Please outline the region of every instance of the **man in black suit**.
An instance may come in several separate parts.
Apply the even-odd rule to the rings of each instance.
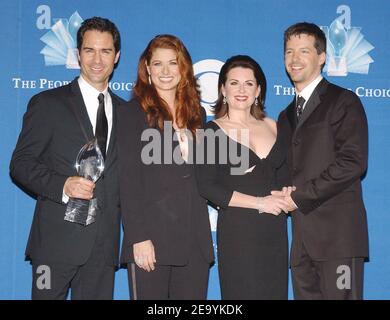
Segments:
[[[368,257],[368,235],[365,209],[362,198],[361,178],[367,169],[368,147],[368,132],[365,111],[358,97],[352,92],[330,83],[320,75],[325,62],[326,38],[319,26],[308,23],[298,23],[288,28],[284,35],[285,68],[295,87],[296,96],[290,105],[279,115],[278,126],[278,133],[285,142],[289,151],[287,159],[291,171],[292,183],[296,188],[287,198],[291,203],[292,215],[293,234],[291,254],[291,263],[294,298],[299,299],[362,299],[364,259]]]
[[[108,89],[108,82],[120,55],[120,33],[112,22],[104,18],[94,17],[83,22],[77,34],[78,56],[81,70],[80,76],[68,85],[36,94],[30,101],[24,117],[22,130],[11,160],[10,171],[12,177],[15,181],[38,197],[26,251],[26,258],[31,260],[33,271],[32,299],[66,299],[69,289],[71,289],[71,299],[112,299],[115,269],[118,264],[120,223],[119,200],[115,139],[115,108],[124,101]],[[95,134],[105,159],[105,169],[102,177],[95,183],[78,176],[75,167],[75,160],[79,151],[86,142],[93,139]],[[93,197],[97,197],[98,207],[96,221],[86,226],[63,220],[69,197],[89,200]]]

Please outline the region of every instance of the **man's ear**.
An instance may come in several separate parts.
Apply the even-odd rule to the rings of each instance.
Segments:
[[[118,51],[116,54],[114,62],[115,64],[119,61],[120,53],[122,52]]]
[[[319,61],[320,59],[320,64],[321,66],[325,64],[326,59],[326,55],[325,52],[323,52],[320,54],[320,58]]]

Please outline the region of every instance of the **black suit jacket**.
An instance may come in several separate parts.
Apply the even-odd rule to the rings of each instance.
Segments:
[[[291,196],[299,209],[292,213],[293,231],[293,237],[291,255],[291,265],[298,263],[301,256],[303,244],[310,255],[315,260],[325,260],[350,257],[368,257],[368,235],[365,209],[362,198],[361,178],[367,169],[368,147],[368,132],[365,111],[358,97],[352,92],[332,84],[323,79],[318,85],[308,101],[298,123],[295,114],[295,100],[279,115],[278,126],[278,133],[284,140],[289,149],[288,161],[291,172],[292,184],[298,188]]]
[[[80,265],[86,262],[97,238],[104,242],[104,254],[107,265],[118,265],[119,249],[120,216],[119,207],[119,191],[117,173],[116,136],[115,129],[113,125],[109,146],[107,152],[104,175],[97,181],[94,193],[102,209],[95,223],[88,226],[84,226],[64,221],[66,206],[62,201],[64,183],[69,176],[78,176],[74,165],[78,152],[87,140],[75,115],[77,113],[84,127],[89,140],[93,138],[93,131],[77,80],[77,78],[68,85],[37,94],[29,102],[27,111],[24,116],[22,130],[11,160],[10,171],[12,178],[26,189],[37,196],[37,201],[31,229],[26,250],[26,256],[31,259]],[[115,117],[115,108],[124,101],[110,91],[113,104],[113,117]]]
[[[191,241],[200,248],[204,258],[209,264],[214,258],[208,212],[205,200],[199,196],[194,173],[194,164],[176,164],[173,160],[172,164],[160,164],[144,164],[141,158],[143,154],[150,154],[147,148],[151,139],[145,130],[149,129],[145,113],[137,100],[133,99],[128,105],[124,105],[118,108],[117,129],[121,208],[124,226],[124,235],[121,258],[122,263],[134,262],[133,251],[133,244],[150,239],[155,247],[157,265],[184,265],[188,263]],[[165,136],[162,130],[152,129],[156,134],[157,147],[161,148],[161,156],[164,157],[164,139],[172,142],[172,136]],[[172,150],[166,149],[167,156],[172,157],[172,151],[178,148],[178,141],[173,141]],[[143,133],[146,134],[143,140],[141,138]]]

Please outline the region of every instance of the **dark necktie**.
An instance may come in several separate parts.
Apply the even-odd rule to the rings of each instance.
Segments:
[[[105,112],[104,95],[105,94],[100,93],[98,97],[99,103],[97,115],[96,125],[95,136],[97,140],[100,149],[105,160],[106,152],[106,148],[108,132],[108,123]]]
[[[303,112],[303,108],[305,101],[305,100],[302,96],[298,96],[298,98],[296,104],[296,111],[297,119],[299,119],[299,118]]]

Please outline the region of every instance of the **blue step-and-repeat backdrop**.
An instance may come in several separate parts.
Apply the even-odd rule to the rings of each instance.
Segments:
[[[366,266],[364,295],[366,299],[390,299],[390,242],[389,193],[385,184],[390,181],[389,161],[390,151],[390,36],[390,8],[388,0],[361,1],[355,0],[272,0],[118,0],[112,1],[90,0],[1,0],[2,16],[0,23],[0,104],[1,108],[0,131],[0,299],[30,299],[31,267],[24,259],[24,251],[32,218],[35,201],[11,182],[8,170],[10,158],[17,139],[28,100],[38,92],[66,84],[79,73],[74,54],[76,29],[80,21],[95,15],[109,18],[117,24],[122,36],[122,53],[119,65],[110,84],[112,89],[126,100],[130,97],[139,56],[151,38],[160,33],[171,33],[181,38],[192,55],[195,71],[202,89],[202,103],[207,110],[215,102],[218,73],[223,62],[234,54],[248,54],[257,60],[263,68],[268,80],[266,107],[269,115],[273,118],[290,102],[294,94],[283,65],[283,31],[291,24],[301,21],[313,22],[323,27],[329,39],[328,62],[338,56],[344,57],[344,68],[337,68],[329,62],[323,74],[332,82],[348,88],[360,96],[366,111],[369,123],[369,169],[363,182],[365,202],[368,214],[370,245],[370,261]],[[115,299],[128,299],[127,272],[120,270],[116,278]],[[217,269],[215,265],[211,270],[208,298],[220,299]],[[214,240],[217,213],[209,211]]]

